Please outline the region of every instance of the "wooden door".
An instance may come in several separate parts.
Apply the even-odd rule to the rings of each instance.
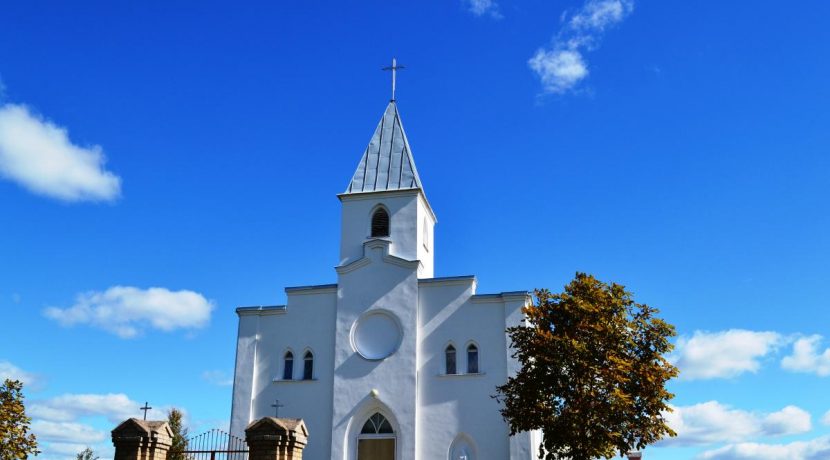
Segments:
[[[358,439],[358,460],[395,460],[395,438],[382,438],[380,439]]]

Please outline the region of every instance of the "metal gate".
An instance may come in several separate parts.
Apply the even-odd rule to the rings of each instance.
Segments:
[[[204,433],[188,438],[184,451],[182,453],[185,460],[247,460],[248,456],[248,449],[245,440],[218,429],[213,429]]]

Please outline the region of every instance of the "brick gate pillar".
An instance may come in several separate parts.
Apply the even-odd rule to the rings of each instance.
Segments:
[[[166,421],[147,421],[130,418],[117,426],[111,433],[115,451],[114,460],[165,460],[172,441],[173,434]]]
[[[303,419],[293,419],[265,417],[251,423],[245,430],[246,439],[249,449],[249,460],[301,460],[303,451],[308,439],[308,432]]]

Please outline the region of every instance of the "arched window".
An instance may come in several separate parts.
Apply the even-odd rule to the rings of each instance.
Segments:
[[[383,208],[378,208],[373,214],[371,224],[371,237],[388,237],[389,235],[390,221],[388,212]]]
[[[395,458],[395,446],[396,440],[393,427],[387,419],[381,413],[375,413],[366,421],[358,435],[358,460],[370,460],[387,459],[391,460]]]
[[[477,458],[475,444],[469,436],[465,434],[459,434],[451,445],[449,452],[449,460],[476,460]]]
[[[304,356],[303,380],[313,380],[313,354],[311,351],[307,351]]]
[[[445,351],[445,370],[448,375],[457,373],[456,358],[456,348],[452,345],[448,345]]]
[[[289,350],[284,356],[283,380],[293,380],[293,353]]]
[[[422,237],[424,249],[425,248],[428,252],[429,248],[429,230],[428,223],[426,217],[423,220],[423,228]]]
[[[388,420],[380,413],[375,413],[366,421],[361,430],[360,434],[393,434],[394,430]]]
[[[467,348],[467,373],[472,374],[479,373],[479,359],[478,348],[474,344],[470,344]]]

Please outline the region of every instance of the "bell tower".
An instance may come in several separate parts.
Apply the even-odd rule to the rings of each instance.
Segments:
[[[392,100],[388,105],[344,193],[338,195],[342,205],[340,257],[340,265],[344,266],[363,257],[365,243],[375,239],[389,241],[389,254],[403,259],[420,261],[418,278],[430,278],[434,276],[434,248],[433,229],[437,221],[423,190],[406,135],[404,131],[396,102]]]

